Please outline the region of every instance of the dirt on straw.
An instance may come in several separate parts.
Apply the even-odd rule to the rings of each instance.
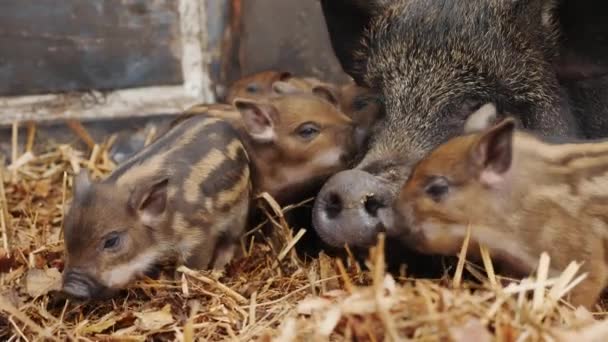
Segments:
[[[261,341],[391,341],[408,339],[426,341],[448,340],[457,341],[608,341],[608,325],[600,308],[593,313],[581,308],[573,308],[563,299],[571,288],[585,276],[578,273],[579,264],[573,263],[556,279],[547,279],[547,271],[550,261],[547,255],[542,256],[538,272],[529,278],[507,284],[494,273],[489,252],[482,250],[484,262],[482,268],[460,258],[454,275],[436,279],[415,279],[386,272],[384,238],[380,237],[378,245],[370,250],[367,262],[361,268],[352,257],[339,259],[321,253],[317,258],[303,261],[293,248],[307,232],[290,228],[282,214],[294,207],[280,208],[267,193],[257,199],[273,229],[270,237],[259,239],[248,233],[242,242],[243,256],[234,260],[224,272],[192,270],[184,267],[166,273],[158,280],[146,279],[137,282],[113,300],[86,302],[68,300],[59,292],[63,265],[63,244],[61,230],[64,209],[70,202],[72,176],[84,167],[97,177],[103,177],[115,167],[107,153],[113,137],[85,152],[66,145],[33,144],[35,126],[28,125],[28,142],[25,152],[19,155],[15,146],[11,164],[5,166],[0,155],[0,228],[0,339],[9,341],[54,340],[99,340],[142,341],[147,340],[214,341],[218,340]],[[465,241],[463,252],[469,247]],[[42,147],[34,152],[33,146]]]

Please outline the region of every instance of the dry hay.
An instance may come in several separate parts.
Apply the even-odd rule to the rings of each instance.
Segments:
[[[306,231],[302,229],[293,234],[281,214],[290,208],[279,208],[267,194],[259,199],[274,229],[273,236],[254,242],[250,233],[242,240],[245,257],[235,260],[225,272],[201,272],[180,267],[175,277],[142,280],[130,287],[125,294],[104,302],[71,302],[56,292],[60,285],[60,273],[63,266],[61,229],[63,208],[70,197],[71,175],[83,166],[100,178],[114,167],[107,154],[112,138],[100,145],[95,145],[90,155],[66,145],[53,146],[33,153],[34,127],[30,126],[25,153],[19,154],[14,148],[11,166],[0,165],[0,226],[1,230],[0,263],[0,339],[9,341],[26,340],[217,340],[348,340],[369,341],[391,340],[518,341],[604,341],[608,336],[608,323],[602,320],[603,314],[572,308],[561,299],[586,275],[578,275],[578,264],[573,263],[556,279],[547,279],[549,259],[545,254],[534,277],[505,286],[493,272],[489,255],[484,253],[484,267],[478,267],[460,258],[455,274],[438,279],[415,279],[386,273],[382,238],[370,252],[365,271],[352,258],[334,259],[322,253],[317,259],[303,262],[292,248]],[[478,281],[463,279],[464,274]]]

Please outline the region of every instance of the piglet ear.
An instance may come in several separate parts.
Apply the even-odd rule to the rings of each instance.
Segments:
[[[135,189],[132,193],[129,201],[131,209],[135,211],[145,226],[154,227],[161,221],[167,205],[167,196],[168,178],[162,178],[164,179],[152,181],[148,184],[145,184]]]
[[[511,169],[513,154],[513,138],[515,127],[515,122],[512,118],[508,118],[481,134],[477,141],[472,146],[470,157],[475,169],[479,171],[479,179],[481,183],[491,186],[502,182],[506,174]]]
[[[339,104],[339,96],[338,91],[334,88],[330,86],[323,85],[314,86],[312,90],[313,94],[326,100],[332,104],[336,106]]]
[[[272,87],[273,92],[277,93],[278,94],[289,94],[302,92],[299,88],[292,84],[284,80],[280,80],[282,81],[277,81],[273,82]]]
[[[285,81],[289,80],[292,76],[292,73],[285,71],[283,71],[278,73],[277,81]]]
[[[73,184],[73,192],[75,198],[81,198],[88,192],[91,187],[92,183],[88,173],[85,169],[81,169],[79,173],[74,177]]]
[[[240,113],[243,119],[243,123],[247,132],[253,140],[260,142],[270,142],[276,139],[275,125],[277,124],[278,118],[278,114],[275,107],[271,104],[263,103],[242,99],[235,99],[233,103]]]

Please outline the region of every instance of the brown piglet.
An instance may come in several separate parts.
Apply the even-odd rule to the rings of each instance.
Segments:
[[[283,82],[277,82],[279,95],[263,100],[235,99],[234,105],[220,104],[199,104],[189,108],[171,124],[173,126],[190,117],[200,114],[212,115],[230,122],[237,130],[250,156],[254,189],[257,193],[268,192],[282,204],[301,200],[318,189],[326,178],[339,171],[344,170],[362,149],[368,135],[368,127],[361,127],[337,108],[337,99],[324,87],[317,87],[313,92],[302,92]]]
[[[235,99],[234,105],[220,104],[198,104],[187,109],[171,123],[171,128],[194,115],[211,115],[227,121],[237,129],[249,155],[252,171],[252,180],[255,193],[268,192],[281,203],[299,201],[321,186],[323,181],[334,173],[348,167],[364,144],[368,134],[368,130],[357,125],[336,107],[335,99],[322,89],[311,93],[295,91],[289,86],[279,85],[286,92],[265,100]]]
[[[234,82],[229,88],[226,94],[224,103],[232,104],[235,98],[239,98],[255,100],[263,100],[280,94],[273,85],[277,82],[285,82],[294,88],[304,92],[310,92],[312,88],[325,83],[313,77],[295,77],[290,72],[273,70],[264,71],[248,75]]]
[[[107,177],[100,181],[92,181],[84,171],[75,177],[72,203],[65,216],[64,229],[66,252],[66,266],[63,277],[63,291],[72,296],[82,298],[95,298],[108,296],[146,272],[157,263],[167,258],[176,258],[178,262],[195,269],[222,268],[231,259],[235,245],[244,229],[248,215],[251,192],[249,163],[247,153],[236,131],[229,123],[209,115],[198,115],[183,120],[162,136],[121,164]]]
[[[434,150],[416,165],[395,201],[396,225],[391,235],[398,236],[409,246],[421,252],[430,254],[455,255],[459,252],[469,226],[471,233],[471,244],[468,249],[471,257],[479,258],[478,245],[482,244],[490,250],[493,259],[508,275],[520,277],[529,275],[537,266],[541,254],[546,251],[551,257],[550,274],[557,275],[572,261],[582,262],[582,269],[589,276],[571,292],[571,303],[592,308],[608,281],[608,142],[586,142],[553,144],[530,133],[517,129],[515,121],[510,117],[485,129],[452,138]]]
[[[323,98],[314,94],[299,93],[281,95],[263,102],[236,98],[234,105],[242,117],[235,124],[239,131],[252,163],[252,181],[256,192],[267,192],[281,203],[300,200],[300,194],[308,192],[311,188],[319,187],[323,181],[333,174],[348,167],[361,149],[368,132],[356,126],[354,122],[331,103]]]
[[[281,81],[276,81],[273,85],[273,94],[289,94],[305,92],[314,94],[323,98],[337,107],[338,109],[351,118],[356,125],[366,130],[370,130],[373,125],[380,119],[382,112],[380,97],[368,88],[360,86],[353,82],[346,83],[340,86],[334,84],[318,81],[310,84],[310,88],[298,87],[293,82]]]
[[[380,119],[382,112],[380,97],[368,88],[357,85],[354,81],[341,86],[339,89],[339,101],[340,109],[357,123],[361,127],[368,129]]]

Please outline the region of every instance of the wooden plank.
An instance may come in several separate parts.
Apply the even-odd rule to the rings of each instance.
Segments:
[[[0,98],[0,126],[9,124],[15,121],[54,121],[68,119],[86,120],[149,116],[160,114],[176,114],[190,106],[197,103],[211,101],[210,94],[206,93],[203,97],[194,96],[185,92],[183,86],[166,86],[162,87],[135,88],[112,92],[105,94],[97,92],[91,92],[84,94],[60,94],[6,98]]]
[[[259,0],[253,1],[237,0],[241,7],[241,17],[240,34],[232,39],[239,39],[238,58],[240,65],[240,76],[268,69],[277,69],[286,70],[298,75],[311,75],[329,81],[342,82],[348,79],[333,52],[324,20],[319,1],[315,0]]]
[[[181,59],[182,51],[178,5],[178,0],[99,0],[93,1],[71,0],[5,0],[0,2],[0,54],[0,94],[5,96],[50,93],[93,89],[102,90],[160,85],[173,85],[183,83]]]

